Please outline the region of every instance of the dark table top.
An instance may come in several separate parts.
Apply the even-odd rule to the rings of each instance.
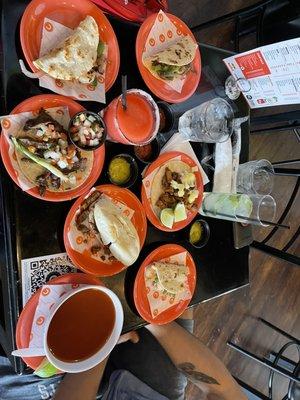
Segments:
[[[8,356],[15,345],[14,333],[17,319],[21,309],[21,296],[20,265],[22,259],[64,252],[63,235],[63,226],[66,215],[73,202],[51,203],[36,199],[22,192],[9,178],[2,164],[0,168],[0,240],[2,244],[0,252],[0,343]],[[103,278],[108,287],[115,291],[122,301],[125,315],[124,332],[143,326],[144,321],[136,314],[132,299],[132,289],[136,273],[144,257],[153,249],[162,244],[175,242],[182,245],[192,254],[197,266],[197,286],[190,305],[194,305],[249,283],[248,264],[248,246],[236,251],[233,241],[233,223],[207,218],[211,229],[211,236],[207,245],[202,249],[195,249],[188,243],[185,231],[174,233],[166,233],[158,230],[149,223],[145,245],[137,262],[126,270],[112,277]],[[20,47],[19,36],[20,18],[28,1],[22,0],[3,0],[3,10],[4,16],[2,30],[4,63],[3,68],[3,83],[6,113],[10,112],[12,108],[23,100],[34,95],[49,92],[38,87],[37,82],[22,75],[18,63],[18,58],[24,58]],[[171,106],[176,117],[180,116],[184,111],[212,98],[223,94],[222,88],[228,74],[222,60],[231,53],[210,46],[200,45],[202,64],[202,74],[199,87],[192,98],[183,103]],[[128,74],[128,88],[136,87],[146,89],[136,65],[134,48],[138,25],[123,22],[110,18],[118,38],[121,55],[121,68],[116,82],[107,94],[107,103],[121,93],[121,74]],[[131,146],[107,143],[104,171],[111,157],[120,152],[132,152]],[[242,124],[242,139],[241,162],[247,161],[248,157],[249,124]],[[250,110],[242,98],[233,105],[237,115],[247,115]],[[199,160],[212,149],[207,145],[192,144]],[[23,372],[23,365],[20,360],[10,357],[16,372]],[[87,102],[83,106],[98,112],[104,105]],[[141,187],[140,178],[131,190],[139,196]],[[106,174],[102,173],[96,184],[107,183]],[[209,191],[212,185],[208,184],[204,190]]]

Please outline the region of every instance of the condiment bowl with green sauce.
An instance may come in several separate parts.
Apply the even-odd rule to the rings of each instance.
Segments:
[[[204,247],[207,243],[209,239],[210,235],[210,229],[208,224],[205,220],[201,219],[197,219],[190,225],[188,233],[188,239],[191,245],[195,247],[196,248],[200,248]]]
[[[113,157],[109,163],[108,170],[108,176],[111,183],[121,187],[128,188],[134,185],[136,181],[138,174],[138,167],[135,159],[131,155],[123,153],[125,154],[120,154]]]

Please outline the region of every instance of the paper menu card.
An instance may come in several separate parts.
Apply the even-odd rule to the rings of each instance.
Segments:
[[[249,80],[251,87],[250,91],[245,92],[244,95],[251,109],[252,108],[259,108],[280,105],[296,104],[300,103],[300,38],[297,38],[265,46],[229,57],[223,60],[229,71],[236,79],[243,78]]]

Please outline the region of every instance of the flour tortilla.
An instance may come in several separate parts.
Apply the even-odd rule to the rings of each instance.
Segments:
[[[143,63],[148,70],[158,79],[163,80],[153,68],[152,66],[152,62],[155,61],[161,64],[165,64],[170,66],[183,67],[187,66],[192,63],[195,57],[198,45],[194,41],[189,35],[187,35],[181,39],[171,45],[170,47],[144,59],[143,58]],[[184,68],[181,69],[184,70]]]
[[[140,242],[138,234],[134,226],[129,218],[123,215],[121,210],[107,198],[103,197],[95,204],[94,212],[95,222],[103,243],[104,245],[108,245],[110,251],[114,257],[126,266],[130,266],[135,262],[139,255],[140,249]]]
[[[152,61],[155,60],[161,63],[169,65],[182,66],[189,64],[194,60],[196,52],[198,46],[188,34],[181,39],[176,42],[166,49],[155,54],[148,58]]]
[[[168,263],[158,262],[154,262],[151,266],[157,274],[158,280],[163,289],[172,294],[177,294],[183,292],[185,288],[187,280],[188,270],[187,266]]]
[[[192,168],[187,164],[182,161],[178,160],[172,160],[167,162],[161,166],[155,175],[152,182],[150,194],[150,199],[152,208],[156,215],[159,216],[161,211],[156,205],[159,198],[164,191],[162,184],[162,180],[165,173],[167,167],[173,172],[181,174],[192,172]]]
[[[97,57],[97,49],[99,41],[99,33],[98,26],[93,17],[87,16],[79,25],[70,36],[53,49],[47,54],[32,62],[38,69],[43,71],[55,79],[65,80],[67,81],[78,80],[83,83],[89,83],[92,77],[87,73],[94,67]]]

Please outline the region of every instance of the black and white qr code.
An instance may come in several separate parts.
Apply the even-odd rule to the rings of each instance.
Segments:
[[[60,256],[56,258],[48,259],[42,259],[39,261],[35,261],[30,263],[30,268],[32,272],[31,277],[31,292],[33,293],[40,287],[44,284],[48,282],[52,279],[64,274],[74,272],[74,267],[70,266],[70,262],[66,266],[66,259],[62,259]]]
[[[68,273],[72,273],[76,272],[76,269],[69,258],[66,253],[59,254],[41,257],[30,259],[22,260],[22,280],[23,300],[23,304],[27,301],[30,296],[38,289],[45,284],[49,282],[54,278]]]

